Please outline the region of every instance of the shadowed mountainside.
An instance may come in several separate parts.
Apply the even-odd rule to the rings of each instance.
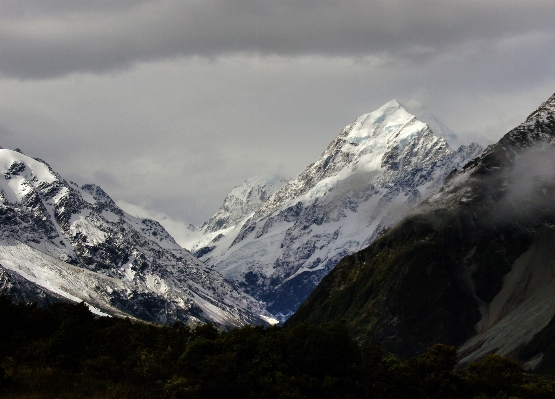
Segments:
[[[463,168],[452,173],[440,191],[416,207],[403,221],[384,233],[369,247],[342,260],[286,324],[295,325],[303,321],[319,324],[341,317],[346,318],[349,326],[357,337],[369,337],[381,343],[386,349],[403,356],[410,356],[437,342],[461,346],[460,360],[466,362],[489,353],[498,353],[515,356],[523,346],[546,327],[555,312],[555,249],[555,94],[529,116],[525,122],[510,132]],[[542,355],[540,350],[524,351],[529,359]]]

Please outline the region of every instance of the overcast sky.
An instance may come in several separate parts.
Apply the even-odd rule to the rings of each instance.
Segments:
[[[334,137],[358,116],[372,111],[396,97],[401,103],[420,102],[467,142],[477,140],[484,145],[496,141],[555,92],[555,4],[553,0],[373,1],[306,0],[284,1],[226,0],[118,1],[68,0],[0,1],[0,145],[43,159],[63,176],[79,184],[96,183],[122,204],[134,205],[155,215],[166,214],[172,219],[198,225],[212,215],[233,187],[253,175],[272,173],[294,178],[309,164],[315,161]]]

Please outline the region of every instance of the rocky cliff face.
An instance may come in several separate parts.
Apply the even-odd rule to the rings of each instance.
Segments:
[[[267,304],[267,309],[279,319],[284,320],[292,314],[326,274],[344,257],[369,245],[382,230],[398,221],[411,208],[439,188],[448,174],[481,152],[479,145],[456,146],[456,136],[435,119],[427,125],[394,100],[372,113],[361,116],[338,135],[315,163],[309,166],[295,179],[291,180],[263,202],[249,209],[255,211],[239,221],[220,230],[211,229],[209,234],[191,244],[196,254],[206,263],[212,265],[225,276],[236,281],[241,288]],[[217,218],[220,211],[206,225]]]
[[[355,334],[378,341],[395,353],[409,357],[434,343],[441,342],[460,346],[460,361],[467,362],[490,353],[518,356],[531,367],[537,366],[554,338],[544,338],[542,333],[555,313],[555,249],[555,94],[529,116],[527,120],[462,168],[451,173],[441,190],[414,208],[407,217],[389,231],[385,232],[369,247],[344,259],[324,280],[290,320],[291,324],[306,321],[320,323],[340,316],[346,317]]]
[[[100,187],[92,185],[78,186],[63,179],[44,162],[7,149],[0,150],[0,291],[17,299],[44,302],[55,300],[85,301],[96,313],[125,316],[163,323],[179,320],[185,322],[209,321],[224,327],[263,322],[260,316],[268,316],[256,300],[245,294],[215,271],[209,268],[177,244],[158,222],[133,217],[123,212]]]

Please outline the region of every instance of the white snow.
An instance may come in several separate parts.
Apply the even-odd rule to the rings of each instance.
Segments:
[[[261,318],[268,323],[268,324],[273,325],[279,324],[279,320],[278,320],[274,318],[263,315],[260,315]]]
[[[79,234],[82,234],[86,239],[86,245],[95,245],[102,244],[107,238],[107,234],[92,224],[89,219],[82,215],[78,215],[78,220],[72,222],[69,230],[71,235],[74,237]]]
[[[58,192],[53,198],[54,205],[55,204],[56,204],[62,199],[69,193],[69,189],[66,187],[62,187]]]
[[[34,159],[20,153],[7,149],[0,149],[0,174],[6,174],[10,167],[15,162],[26,164],[26,168],[23,173],[23,178],[30,180],[36,178],[38,182],[51,183],[57,180],[56,176],[49,170],[48,166],[41,162],[34,160]]]
[[[100,280],[110,284],[115,284],[108,277],[96,275],[88,270],[76,267],[36,250],[25,244],[18,242],[0,240],[0,266],[14,272],[31,282],[49,291],[75,302],[85,301],[91,312],[101,316],[108,316],[108,314],[100,310],[97,303],[99,298],[95,298],[95,293],[90,290],[91,277],[95,282]]]
[[[454,150],[464,144],[470,144],[465,142],[431,113],[426,107],[415,102],[410,102],[403,105],[407,111],[416,116],[417,119],[429,126],[436,136],[441,137],[446,140],[449,146]]]
[[[137,225],[140,224],[143,219],[150,219],[158,221],[164,228],[174,239],[178,245],[189,250],[197,241],[203,237],[202,231],[192,229],[185,223],[173,219],[166,214],[159,212],[153,212],[145,209],[138,205],[127,202],[119,199],[116,203],[125,213],[125,218],[130,222]]]
[[[180,318],[187,314],[192,306],[199,306],[205,311],[201,321],[220,322],[225,325],[239,326],[249,322],[260,322],[259,314],[269,316],[257,301],[240,291],[216,272],[199,261],[177,244],[162,226],[155,221],[133,217],[124,213],[122,218],[109,200],[105,200],[107,207],[99,214],[94,206],[97,202],[92,195],[58,176],[45,164],[14,151],[0,149],[0,197],[4,207],[13,207],[14,211],[39,217],[46,222],[43,226],[33,226],[30,218],[13,219],[22,226],[9,226],[0,233],[0,265],[34,284],[71,301],[85,301],[95,314],[107,314],[133,317],[134,310],[131,315],[112,306],[114,297],[125,298],[132,302],[145,297],[151,298],[163,308],[167,304]],[[77,267],[65,262],[78,262],[81,255],[85,255],[87,262]],[[154,321],[165,322],[166,315],[153,313]],[[267,192],[251,192],[254,197],[264,198]],[[56,215],[61,213],[64,223],[58,224]],[[182,321],[199,319],[190,315]],[[267,182],[270,186],[278,184],[278,180]],[[36,195],[31,202],[24,202],[32,195]],[[37,207],[35,201],[43,201]],[[80,243],[90,248],[82,248]]]
[[[170,289],[166,283],[166,282],[161,279],[160,276],[155,275],[151,273],[147,273],[146,276],[146,285],[151,291],[163,296],[167,294]]]
[[[133,281],[136,273],[132,268],[133,262],[135,261],[135,257],[133,256],[129,258],[129,262],[123,265],[122,266],[123,274],[127,280],[132,281]]]
[[[281,284],[306,272],[328,271],[344,256],[357,251],[370,244],[380,230],[393,224],[404,216],[416,202],[421,201],[438,189],[449,172],[467,160],[455,153],[449,145],[457,143],[455,134],[428,113],[423,112],[427,122],[418,119],[394,99],[374,112],[361,116],[343,130],[324,152],[319,160],[307,167],[303,173],[277,190],[262,204],[251,196],[253,186],[264,183],[258,178],[250,179],[230,192],[219,211],[204,225],[201,232],[196,231],[186,246],[194,251],[204,247],[214,248],[200,258],[229,278],[242,282],[246,274],[251,272],[272,282],[273,287],[263,287],[268,290],[278,289]],[[206,226],[226,215],[244,215],[241,219],[224,228],[207,231]],[[301,215],[286,222],[280,215],[296,206]],[[254,203],[249,214],[241,211],[249,206],[249,200]],[[421,177],[417,179],[411,170],[417,170]],[[398,164],[398,169],[391,165],[394,161]]]
[[[26,179],[21,176],[14,176],[3,185],[7,187],[7,191],[5,188],[4,192],[9,196],[11,200],[10,202],[20,202],[28,194],[33,190],[33,186]]]
[[[119,221],[119,216],[110,211],[106,210],[104,210],[103,212],[102,210],[101,216],[105,219],[110,222],[115,223]]]
[[[91,205],[95,205],[97,201],[96,200],[91,194],[83,190],[79,189],[79,192],[84,200]]]

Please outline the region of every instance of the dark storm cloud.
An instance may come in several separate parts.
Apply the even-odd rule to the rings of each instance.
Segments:
[[[552,1],[471,0],[459,1],[357,1],[198,0],[194,1],[68,0],[0,1],[0,146],[22,149],[27,154],[44,159],[63,176],[78,183],[99,183],[114,199],[174,218],[200,224],[215,212],[230,189],[250,176],[265,173],[294,177],[315,160],[345,125],[396,97],[402,104],[412,100],[422,103],[466,141],[477,140],[486,146],[518,124],[555,90],[555,8]]]
[[[76,72],[98,73],[129,68],[139,62],[185,56],[200,56],[213,57],[236,53],[289,56],[314,55],[360,57],[373,56],[378,63],[427,61],[464,43],[480,46],[487,42],[539,32],[554,33],[555,8],[552,0],[538,1],[442,1],[438,0],[422,1],[403,0],[399,1],[335,1],[329,0],[309,1],[211,0],[138,2],[134,1],[0,1],[0,74],[25,79],[39,79],[57,77]]]

